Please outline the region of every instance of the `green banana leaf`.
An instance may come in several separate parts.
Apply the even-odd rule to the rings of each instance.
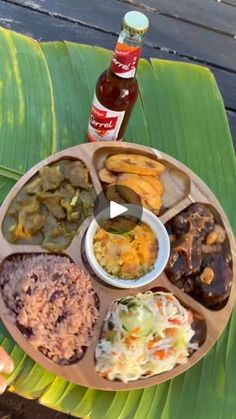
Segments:
[[[56,151],[86,141],[86,129],[95,82],[100,72],[107,67],[111,58],[111,52],[104,49],[65,42],[39,43],[10,31],[0,28],[0,200],[2,201],[17,179],[35,163]],[[206,182],[216,195],[224,208],[235,232],[236,230],[235,203],[236,166],[231,139],[222,99],[213,76],[209,70],[196,65],[154,59],[140,61],[138,72],[140,95],[132,115],[126,134],[127,141],[139,143],[154,147],[168,153],[186,164]],[[208,354],[190,370],[169,382],[143,390],[115,392],[104,392],[77,386],[45,370],[28,357],[15,343],[0,322],[0,343],[14,359],[16,367],[9,379],[10,390],[28,398],[36,398],[44,405],[80,417],[95,419],[160,419],[211,418],[227,419],[236,418],[235,385],[236,358],[235,354],[236,338],[236,311],[234,311],[224,333]]]

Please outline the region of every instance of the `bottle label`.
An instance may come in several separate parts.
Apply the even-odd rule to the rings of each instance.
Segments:
[[[124,44],[117,42],[115,49],[114,56],[112,60],[111,69],[115,74],[123,78],[130,78],[134,77],[137,64],[139,58],[141,53],[141,47],[136,47]]]
[[[102,105],[98,100],[95,93],[88,127],[88,136],[89,140],[93,142],[100,141],[106,141],[113,140],[113,141],[117,140],[118,134],[126,111],[116,111],[110,110]]]

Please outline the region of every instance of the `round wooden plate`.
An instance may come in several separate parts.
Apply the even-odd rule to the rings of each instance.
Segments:
[[[140,145],[125,143],[109,142],[105,143],[88,143],[64,150],[49,157],[32,168],[20,179],[7,196],[1,208],[0,215],[0,221],[1,225],[11,202],[22,187],[41,167],[67,158],[74,159],[80,159],[88,168],[96,193],[101,191],[102,187],[97,174],[107,156],[113,153],[125,152],[143,154],[163,162],[167,168],[161,178],[165,188],[163,199],[164,206],[169,208],[159,218],[165,223],[177,214],[195,202],[210,204],[217,210],[226,229],[230,243],[233,262],[233,280],[230,297],[224,308],[215,311],[208,309],[175,286],[169,281],[165,273],[161,274],[155,281],[148,285],[140,288],[129,290],[112,288],[92,276],[93,287],[100,300],[99,317],[95,325],[93,338],[83,358],[75,364],[67,366],[61,366],[54,363],[31,345],[11,320],[8,310],[0,293],[0,316],[7,329],[20,347],[37,362],[54,373],[82,386],[105,390],[128,390],[142,388],[161,383],[178,375],[190,368],[208,351],[216,341],[226,325],[234,305],[236,293],[236,280],[235,276],[236,258],[236,247],[232,231],[224,211],[213,194],[200,178],[177,160],[159,151]],[[125,384],[118,381],[112,382],[103,378],[96,373],[94,355],[96,346],[99,338],[104,317],[111,302],[122,297],[146,291],[157,287],[171,292],[186,306],[190,308],[202,321],[206,334],[205,339],[199,349],[190,356],[186,364],[177,366],[170,371],[148,378],[142,379]],[[89,218],[82,225],[64,254],[69,256],[74,262],[85,270],[89,270],[82,254],[84,234],[89,223]],[[1,262],[7,257],[14,254],[33,253],[44,253],[48,252],[39,245],[15,245],[8,242],[4,237],[1,228],[0,235],[1,244],[0,253]]]

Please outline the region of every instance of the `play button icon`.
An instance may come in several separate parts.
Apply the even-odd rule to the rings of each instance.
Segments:
[[[120,204],[113,201],[111,201],[110,204],[110,219],[116,218],[117,217],[123,214],[128,211],[128,208],[123,205]]]
[[[125,186],[115,184],[117,185],[110,185],[97,196],[94,206],[94,216],[99,226],[109,232],[118,233],[125,233],[131,231],[140,221],[142,217],[142,203],[139,196],[130,188]]]

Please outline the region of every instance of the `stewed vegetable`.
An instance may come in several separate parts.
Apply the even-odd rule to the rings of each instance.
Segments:
[[[3,224],[3,232],[8,241],[19,244],[40,244],[45,248],[51,251],[62,251],[69,245],[79,226],[87,216],[91,214],[95,198],[95,194],[89,178],[89,173],[84,163],[79,160],[62,160],[55,164],[50,166],[44,166],[20,191],[10,206]]]

